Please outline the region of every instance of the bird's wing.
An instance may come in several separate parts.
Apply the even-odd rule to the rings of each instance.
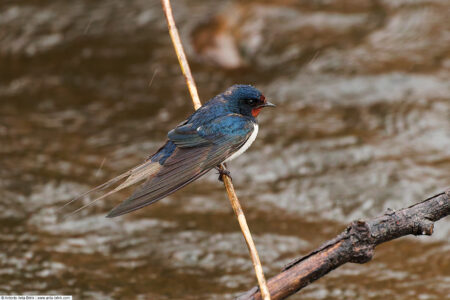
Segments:
[[[198,127],[194,130],[185,126],[190,124],[183,125],[172,131],[168,134],[169,140],[178,146],[171,155],[164,162],[157,173],[150,178],[126,200],[112,210],[106,217],[115,217],[138,209],[155,202],[174,192],[195,180],[222,162],[240,148],[246,141],[253,131],[253,124],[249,120],[242,116],[235,114],[229,114],[205,125]]]

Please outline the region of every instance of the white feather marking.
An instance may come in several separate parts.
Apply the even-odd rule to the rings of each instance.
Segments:
[[[244,153],[251,145],[253,143],[257,136],[259,128],[258,124],[254,123],[254,129],[252,133],[245,143],[239,150],[234,153],[223,162],[227,162],[232,160]]]

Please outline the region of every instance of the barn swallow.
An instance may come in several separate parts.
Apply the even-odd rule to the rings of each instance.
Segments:
[[[166,143],[142,164],[81,195],[78,199],[92,192],[103,190],[121,181],[124,181],[111,191],[96,199],[89,204],[136,183],[145,180],[144,184],[135,190],[131,196],[109,212],[107,217],[116,217],[130,212],[151,204],[171,194],[197,179],[219,165],[234,159],[246,151],[254,141],[258,132],[258,123],[256,118],[264,107],[275,107],[275,105],[267,101],[262,93],[254,87],[247,85],[234,85],[207,102],[184,121],[168,133]]]

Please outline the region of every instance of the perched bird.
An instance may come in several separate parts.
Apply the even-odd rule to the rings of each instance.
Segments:
[[[127,199],[110,211],[107,217],[115,217],[138,209],[153,203],[165,197],[197,179],[222,163],[232,160],[245,152],[254,141],[258,132],[258,123],[256,119],[262,108],[276,106],[267,101],[262,93],[254,87],[247,85],[235,85],[211,99],[175,128],[168,133],[168,139],[164,145],[152,155],[142,164],[89,191],[77,198],[78,199],[92,192],[103,190],[122,180],[125,181],[111,191],[89,203],[89,205],[96,201],[142,180],[146,180],[144,184],[140,187]]]

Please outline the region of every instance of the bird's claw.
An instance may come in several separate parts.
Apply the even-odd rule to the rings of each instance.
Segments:
[[[223,177],[224,175],[228,177],[232,180],[231,173],[226,169],[222,169],[218,167],[216,167],[216,171],[217,170],[219,175],[218,180],[222,182],[223,182]]]

